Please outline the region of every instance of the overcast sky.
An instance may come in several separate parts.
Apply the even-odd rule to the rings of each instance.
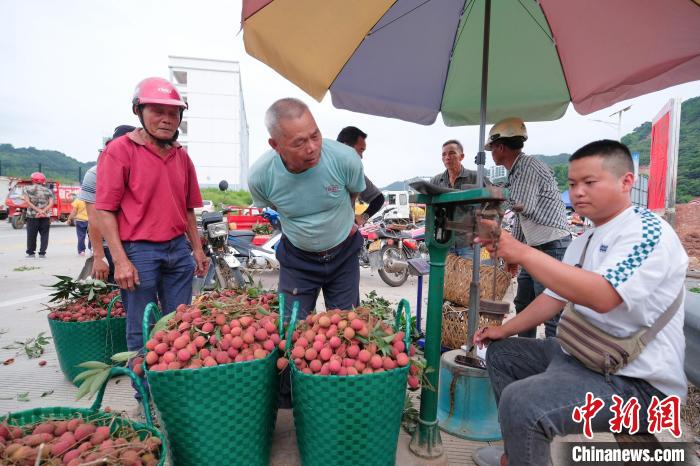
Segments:
[[[245,54],[239,28],[240,0],[167,1],[133,0],[110,1],[68,0],[0,0],[0,143],[57,150],[82,161],[94,161],[102,140],[118,124],[139,124],[131,112],[130,101],[135,84],[146,76],[168,77],[168,54],[240,61],[245,104],[250,132],[251,163],[268,148],[263,116],[266,109],[277,98],[292,96],[300,98],[309,104],[325,137],[334,138],[342,127],[355,124],[369,134],[365,163],[366,174],[380,187],[396,180],[435,174],[443,170],[440,154],[442,141],[452,138],[460,139],[465,147],[465,165],[472,167],[478,143],[478,127],[447,128],[439,121],[431,127],[333,109],[328,96],[320,105],[266,66]],[[555,154],[569,152],[594,139],[617,137],[616,120],[610,114],[631,104],[622,121],[623,135],[643,122],[651,120],[671,97],[687,98],[700,96],[700,80],[625,102],[588,116],[579,116],[571,107],[563,118],[553,122],[527,124],[530,138],[525,147],[527,153]],[[610,125],[591,121],[595,119],[609,121]]]

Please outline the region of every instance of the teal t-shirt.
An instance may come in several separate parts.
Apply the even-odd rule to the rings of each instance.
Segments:
[[[361,193],[365,188],[364,175],[361,160],[353,148],[333,140],[323,139],[320,161],[316,166],[301,173],[296,174],[288,172],[277,151],[271,150],[262,155],[250,169],[248,184],[255,205],[259,207],[274,207],[279,213],[283,232],[295,247],[306,251],[315,252],[327,250],[339,244],[347,238],[354,222],[354,211],[350,201],[350,193]]]

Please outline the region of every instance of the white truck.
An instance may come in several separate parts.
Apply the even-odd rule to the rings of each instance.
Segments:
[[[383,207],[376,215],[381,216],[386,220],[410,219],[409,191],[383,191],[382,193],[385,198],[385,203]]]

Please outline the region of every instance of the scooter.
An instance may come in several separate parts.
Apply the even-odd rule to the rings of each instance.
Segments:
[[[279,270],[279,263],[276,257],[276,250],[282,235],[280,222],[278,213],[271,209],[264,209],[262,215],[273,227],[274,231],[271,237],[262,246],[257,246],[252,243],[256,233],[248,230],[239,230],[229,231],[227,243],[238,251],[237,258],[241,263],[243,268],[249,271],[256,270]]]

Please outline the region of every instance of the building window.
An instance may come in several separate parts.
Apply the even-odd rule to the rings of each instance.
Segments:
[[[173,71],[173,77],[176,83],[178,84],[182,84],[186,85],[187,83],[187,72],[185,71]]]

